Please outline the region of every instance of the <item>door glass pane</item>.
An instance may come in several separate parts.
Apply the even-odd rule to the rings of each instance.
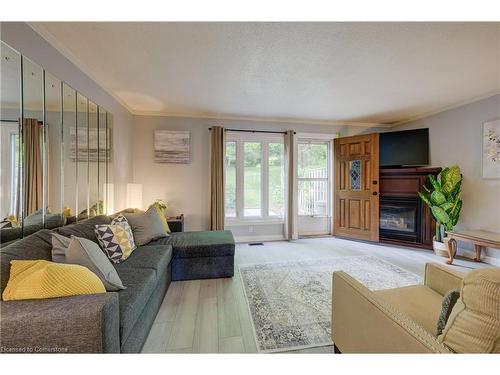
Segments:
[[[236,217],[236,142],[232,141],[226,143],[226,161],[225,159],[226,167],[225,196],[225,217]]]
[[[273,216],[284,217],[284,147],[283,143],[269,143],[269,212],[269,216]]]
[[[349,166],[350,170],[349,172],[350,186],[350,190],[358,191],[361,190],[361,160],[353,160],[349,162]]]
[[[326,216],[328,213],[328,180],[298,180],[298,207],[299,215],[322,216]]]
[[[328,178],[328,163],[327,159],[328,151],[328,144],[324,143],[298,143],[298,178]]]
[[[244,145],[244,216],[261,216],[261,173],[262,151],[262,147],[260,142],[245,142]]]

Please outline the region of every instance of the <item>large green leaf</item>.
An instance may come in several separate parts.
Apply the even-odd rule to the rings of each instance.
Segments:
[[[438,206],[432,206],[431,209],[431,211],[433,215],[437,222],[445,224],[450,220],[448,214],[443,209]]]
[[[463,203],[461,199],[459,199],[454,205],[454,206],[450,212],[451,223],[454,227],[458,222]]]
[[[462,178],[459,166],[456,165],[449,168],[447,168],[441,172],[441,188],[442,192],[446,194],[450,194],[454,191],[458,184],[460,184]]]
[[[424,203],[430,207],[432,207],[432,204],[430,200],[427,196],[420,192],[417,193]]]
[[[442,192],[435,190],[437,191],[432,192],[431,196],[430,197],[431,202],[436,206],[440,206],[446,202],[446,197]]]
[[[441,187],[439,182],[437,180],[434,175],[429,175],[428,178],[432,185],[436,191],[441,191]]]
[[[446,202],[442,204],[441,203],[440,208],[441,208],[447,212],[448,214],[450,210],[454,207],[455,207],[455,204],[451,202]]]

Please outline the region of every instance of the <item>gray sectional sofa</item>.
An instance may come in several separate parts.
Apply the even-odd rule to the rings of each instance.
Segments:
[[[230,230],[209,232],[191,232],[173,233],[169,236],[138,247],[124,263],[114,265],[126,289],[118,292],[38,300],[2,301],[0,320],[1,331],[0,344],[3,352],[78,352],[82,353],[117,352],[131,353],[140,352],[171,281],[209,278],[230,277],[234,276],[234,240]],[[1,270],[1,292],[5,287],[9,277],[10,261],[16,259],[38,259],[51,260],[51,230],[43,229],[0,250]],[[94,225],[110,223],[110,217],[99,216],[79,223],[58,228],[54,231],[66,236],[73,235],[86,238],[97,242],[94,232]]]

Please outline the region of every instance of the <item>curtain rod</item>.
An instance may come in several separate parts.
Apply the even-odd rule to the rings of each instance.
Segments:
[[[282,134],[286,134],[286,132],[275,131],[257,130],[253,130],[235,129],[228,129],[224,128],[224,131],[242,132],[257,133],[263,133]],[[211,126],[208,130],[212,130]],[[296,132],[293,133],[296,134]]]

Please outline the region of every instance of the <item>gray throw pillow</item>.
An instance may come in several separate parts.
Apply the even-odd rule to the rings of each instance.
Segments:
[[[458,289],[448,291],[443,298],[441,309],[437,324],[437,336],[441,335],[445,327],[452,310],[458,300],[460,296],[460,290]]]
[[[52,248],[51,252],[52,256],[52,261],[59,263],[66,263],[66,252],[69,246],[71,239],[56,233],[51,233],[51,238]]]
[[[70,242],[68,249],[66,251],[66,263],[72,264],[76,264],[87,267],[91,271],[96,274],[103,283],[107,291],[117,291],[125,288],[120,279],[117,272],[110,262],[107,257],[96,243],[90,240],[83,238],[72,236]]]
[[[23,224],[27,226],[30,225],[35,225],[42,224],[43,222],[43,209],[39,209],[24,218]]]
[[[148,209],[145,213],[135,214],[123,213],[132,229],[134,239],[136,246],[142,246],[154,240],[167,236],[163,227],[163,225],[156,209],[153,207],[152,209]]]

